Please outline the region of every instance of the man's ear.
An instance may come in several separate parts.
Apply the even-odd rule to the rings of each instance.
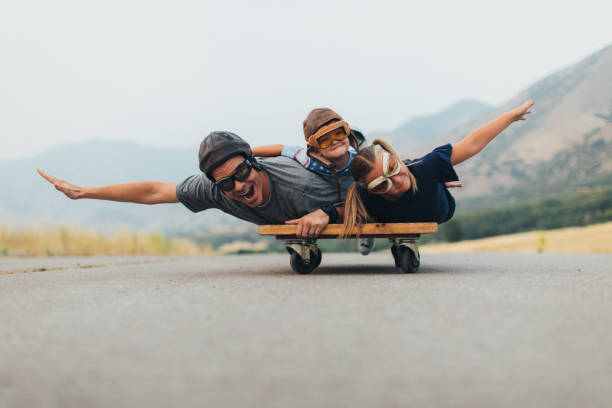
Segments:
[[[264,169],[262,167],[254,156],[252,156],[248,158],[252,166],[256,171],[260,171]]]

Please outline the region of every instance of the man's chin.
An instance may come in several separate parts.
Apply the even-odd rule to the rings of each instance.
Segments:
[[[261,197],[256,194],[254,194],[254,196],[249,199],[243,198],[241,198],[241,202],[246,205],[250,207],[256,207],[260,205],[261,205]]]

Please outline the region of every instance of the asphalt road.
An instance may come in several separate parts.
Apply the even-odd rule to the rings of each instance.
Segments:
[[[288,255],[175,258],[104,258],[0,259],[0,407],[352,407],[607,407],[612,405],[612,255],[487,254],[424,254],[420,272],[410,276],[393,267],[390,254],[357,255],[324,254],[322,266],[310,276],[295,275],[288,266]]]

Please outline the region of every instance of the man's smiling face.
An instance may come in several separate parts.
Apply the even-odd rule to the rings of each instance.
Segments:
[[[250,173],[246,179],[242,181],[234,179],[234,188],[229,191],[223,191],[227,196],[232,199],[242,203],[250,207],[256,207],[264,204],[269,199],[269,182],[264,172],[251,169]],[[215,181],[232,175],[238,166],[246,160],[241,154],[230,158],[212,171],[212,175]]]

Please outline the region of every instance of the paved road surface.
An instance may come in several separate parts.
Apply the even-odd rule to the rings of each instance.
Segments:
[[[320,407],[409,407],[596,407],[612,406],[612,255],[493,254],[424,255],[420,274],[406,275],[391,266],[390,254],[356,255],[324,254],[323,265],[310,276],[295,275],[289,268],[287,255],[179,258],[142,258],[0,259],[0,271],[20,273],[0,275],[0,407]]]

